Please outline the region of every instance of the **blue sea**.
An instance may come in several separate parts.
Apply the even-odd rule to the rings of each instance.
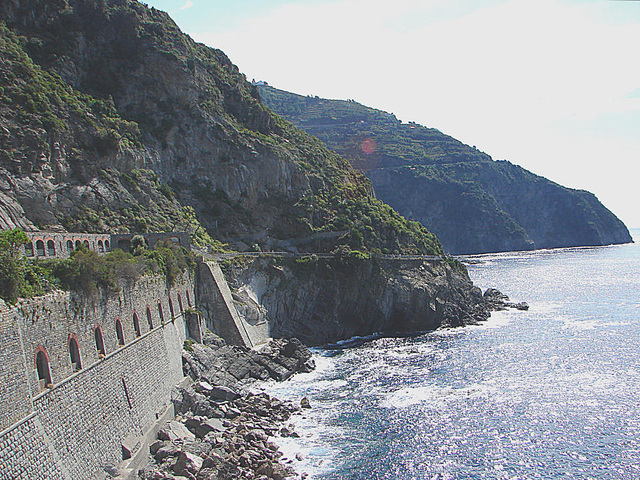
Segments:
[[[265,391],[284,399],[309,398],[312,408],[293,418],[300,439],[276,439],[297,471],[319,479],[640,479],[640,244],[618,246],[562,249],[476,256],[468,267],[473,281],[483,289],[496,287],[516,301],[528,301],[531,310],[498,312],[482,325],[437,331],[408,338],[360,338],[334,347],[315,350],[318,369],[281,384],[266,384]],[[635,241],[640,241],[640,230],[634,230]]]

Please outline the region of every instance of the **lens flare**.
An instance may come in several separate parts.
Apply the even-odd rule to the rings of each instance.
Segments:
[[[375,140],[371,138],[366,138],[368,139],[363,140],[361,144],[361,148],[364,153],[368,155],[369,155],[376,151],[377,145]]]

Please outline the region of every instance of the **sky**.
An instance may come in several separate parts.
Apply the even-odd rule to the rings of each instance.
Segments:
[[[144,3],[169,12],[180,28],[196,40],[224,51],[249,79],[264,80],[274,87],[296,93],[338,99],[353,99],[365,105],[393,113],[404,122],[412,121],[444,132],[499,159],[505,159],[563,185],[591,191],[630,228],[640,226],[640,1],[628,0],[270,0],[155,0]]]

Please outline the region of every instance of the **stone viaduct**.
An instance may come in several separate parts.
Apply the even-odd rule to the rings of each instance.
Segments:
[[[109,252],[113,248],[119,248],[125,251],[129,251],[134,234],[103,234],[65,233],[39,231],[35,232],[25,232],[31,241],[25,245],[24,253],[27,257],[50,258],[67,258],[72,251],[82,245],[101,254]],[[169,241],[190,249],[190,239],[188,234],[184,232],[170,232],[166,233],[149,233],[141,234],[152,249],[158,241]]]

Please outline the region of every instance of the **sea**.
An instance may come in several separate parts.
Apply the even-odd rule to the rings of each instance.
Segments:
[[[480,288],[496,287],[517,302],[528,302],[530,310],[496,312],[482,325],[440,330],[402,338],[375,336],[355,339],[314,350],[318,369],[285,382],[263,384],[261,388],[279,398],[297,401],[306,396],[312,406],[291,419],[300,438],[276,438],[288,463],[312,479],[640,479],[640,229],[631,231],[636,243],[616,246],[573,248],[495,254],[467,257],[469,274]]]

